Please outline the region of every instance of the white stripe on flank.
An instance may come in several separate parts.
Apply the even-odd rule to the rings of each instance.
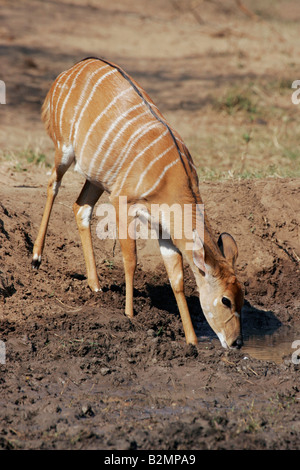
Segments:
[[[179,146],[178,147],[178,151],[179,151],[181,156],[187,161],[191,169],[195,170],[197,173],[197,170],[191,157],[185,144],[177,134],[173,132],[173,134],[178,144],[178,141],[181,145],[183,150],[182,152]],[[186,152],[187,150],[187,154]]]
[[[188,156],[184,153],[179,150],[180,155],[186,159],[189,165],[193,170],[197,171],[196,167],[193,162],[192,159],[188,158]]]
[[[89,128],[88,132],[86,134],[85,139],[80,152],[80,161],[84,153],[84,149],[88,141],[90,135],[95,127],[101,119],[115,104],[121,97],[130,91],[132,91],[132,86],[131,86],[121,92],[116,96],[114,98],[104,109],[97,117],[93,122]],[[97,154],[96,156],[94,155],[91,161],[87,175],[90,177],[96,160]]]
[[[103,80],[109,76],[118,72],[117,69],[113,69],[111,70],[100,77],[94,86],[91,92],[86,101],[84,106],[81,110],[78,120],[75,125],[75,130],[74,137],[73,141],[76,142],[78,130],[80,126],[80,123],[86,109],[90,103],[92,99],[93,96],[97,90],[97,87],[101,84]]]
[[[70,96],[73,89],[76,85],[78,77],[82,74],[84,70],[90,63],[88,60],[80,69],[77,73],[67,94],[62,105],[60,113],[60,130],[62,133],[62,120],[64,109],[68,101]]]
[[[67,70],[65,74],[68,76],[66,78],[60,87],[60,92],[58,97],[56,101],[55,114],[54,120],[55,126],[56,127],[57,127],[58,121],[58,105],[62,95],[64,91],[67,87],[67,85],[69,81],[77,71],[80,67],[80,63],[72,67],[71,69]]]
[[[141,175],[138,183],[136,187],[136,193],[138,189],[140,185],[141,185],[144,178],[148,172],[154,164],[168,153],[171,149],[175,148],[174,144],[173,144],[165,150],[153,160],[150,163],[146,168]]]
[[[53,113],[54,107],[54,99],[56,92],[56,90],[60,82],[64,77],[67,73],[67,71],[64,71],[57,77],[54,89],[53,90],[51,97],[50,112],[51,116],[53,116],[53,119],[56,112],[56,111],[57,107]],[[56,141],[55,126],[53,126],[53,127],[53,134]]]
[[[122,188],[129,173],[133,166],[136,162],[139,159],[152,147],[164,137],[169,132],[168,128],[167,130],[154,140],[140,152],[137,154],[133,160],[131,160],[130,165],[129,165],[121,183],[118,191],[117,195],[119,195]]]
[[[97,172],[96,178],[100,174],[106,161],[110,154],[113,148],[117,141],[120,137],[131,124],[142,116],[148,113],[148,109],[147,111],[143,113],[136,116],[130,120],[126,121],[124,125],[114,137],[111,143],[102,160],[101,159],[101,164]],[[126,118],[129,113],[143,106],[144,106],[144,102],[139,103],[139,104],[132,107],[118,117],[112,124],[102,139],[96,151],[94,158],[96,158],[104,147],[104,143],[107,141],[109,136],[118,125],[120,121]]]
[[[71,142],[73,131],[74,125],[79,111],[80,111],[83,104],[84,97],[89,86],[91,82],[95,75],[99,74],[99,72],[106,68],[107,68],[111,67],[109,65],[105,65],[102,67],[98,68],[91,73],[86,81],[83,89],[80,95],[77,103],[74,109],[76,109],[75,110],[71,123],[69,137],[69,142]],[[99,61],[96,58],[95,61]]]
[[[159,121],[155,120],[156,121],[150,121],[145,124],[136,130],[130,137],[127,143],[119,157],[110,171],[106,175],[106,182],[111,185],[119,173],[123,165],[129,154],[132,149],[141,138],[151,130],[161,124]],[[107,178],[108,174],[114,170],[117,165],[117,168],[115,172],[107,182]]]
[[[161,114],[157,106],[153,103],[151,99],[147,98],[145,91],[142,87],[136,84],[136,87],[139,91],[143,97],[143,98],[151,108],[156,108],[160,114]]]
[[[164,176],[167,171],[173,166],[179,162],[180,162],[180,159],[178,158],[165,167],[163,171],[160,176],[152,187],[141,195],[140,198],[146,197],[149,194],[156,188]]]
[[[131,120],[127,121],[126,123],[117,135],[113,141],[110,147],[105,155],[105,160],[108,157],[112,149],[116,142],[129,126],[133,125],[137,120],[143,117],[148,114],[148,110],[145,112],[140,114]],[[133,133],[128,140],[119,157],[115,162],[113,166],[105,173],[104,178],[104,182],[107,182],[110,175],[124,154],[130,143],[132,139],[132,138]],[[97,176],[99,174],[100,170],[97,172]],[[114,179],[115,175],[113,175]],[[149,125],[149,123],[146,124]],[[136,135],[136,133],[133,134]]]
[[[174,135],[175,138],[177,142],[178,142],[183,146],[185,147],[185,143],[180,139],[182,138],[177,137],[179,136]]]

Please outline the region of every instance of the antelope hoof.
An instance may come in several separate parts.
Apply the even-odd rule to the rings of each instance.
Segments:
[[[125,316],[130,319],[133,319],[134,315],[133,312],[129,312],[129,313],[125,311]]]
[[[91,291],[96,293],[98,292],[102,292],[102,290],[99,284],[95,284],[89,283],[89,287]]]
[[[197,337],[193,338],[195,337],[192,338],[188,340],[186,340],[187,345],[191,345],[190,344],[194,346],[197,346],[198,344],[198,339]]]
[[[102,288],[100,287],[96,288],[91,290],[96,293],[98,292],[102,292]]]
[[[33,257],[31,265],[32,265],[32,268],[37,270],[40,266],[41,262],[41,255],[39,255],[35,254]]]

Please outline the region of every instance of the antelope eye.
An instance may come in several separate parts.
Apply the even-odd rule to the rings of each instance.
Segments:
[[[222,297],[222,302],[226,307],[231,308],[231,303],[230,299],[229,299],[226,297]]]

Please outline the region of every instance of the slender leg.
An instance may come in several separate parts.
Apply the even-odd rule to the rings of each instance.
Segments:
[[[86,266],[89,286],[91,290],[96,292],[101,290],[97,273],[92,241],[90,225],[91,218],[93,209],[96,203],[103,192],[103,189],[98,187],[87,181],[86,181],[82,190],[76,202],[74,203],[73,208],[82,244]]]
[[[127,213],[128,208],[126,203],[122,204],[118,202],[114,205],[116,212],[116,216],[119,235],[119,239],[121,247],[124,266],[126,290],[125,313],[129,318],[133,318],[133,294],[134,276],[136,268],[137,263],[136,246],[136,240],[133,238],[131,238],[128,232],[127,214],[125,218],[123,214]],[[122,211],[121,217],[119,216]],[[124,234],[121,237],[120,234]]]
[[[56,150],[55,159],[55,166],[52,171],[51,176],[48,183],[47,192],[47,198],[45,207],[42,219],[37,238],[34,245],[33,252],[32,266],[37,269],[40,265],[45,242],[45,239],[49,221],[52,207],[60,186],[62,177],[69,167],[72,161],[70,157],[70,161],[63,165],[59,165],[60,159],[61,161],[62,153],[58,150]]]
[[[132,319],[133,315],[133,295],[134,275],[136,268],[137,261],[136,256],[136,244],[135,240],[127,239],[120,239],[120,242],[122,251],[124,267],[125,273],[126,293],[125,314]]]
[[[182,256],[181,254],[174,245],[171,240],[165,240],[159,239],[160,250],[162,255],[169,279],[174,293],[181,317],[187,343],[196,345],[198,342],[191,319],[184,293],[183,266]]]

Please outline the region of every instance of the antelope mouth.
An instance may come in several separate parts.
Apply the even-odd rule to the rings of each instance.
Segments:
[[[220,341],[223,348],[228,349],[240,349],[243,345],[243,340],[241,335],[238,336],[229,346],[225,339],[224,335],[221,333],[217,333],[217,335]]]
[[[231,344],[230,348],[233,349],[240,349],[243,345],[243,341],[242,336],[238,336],[236,340]]]

